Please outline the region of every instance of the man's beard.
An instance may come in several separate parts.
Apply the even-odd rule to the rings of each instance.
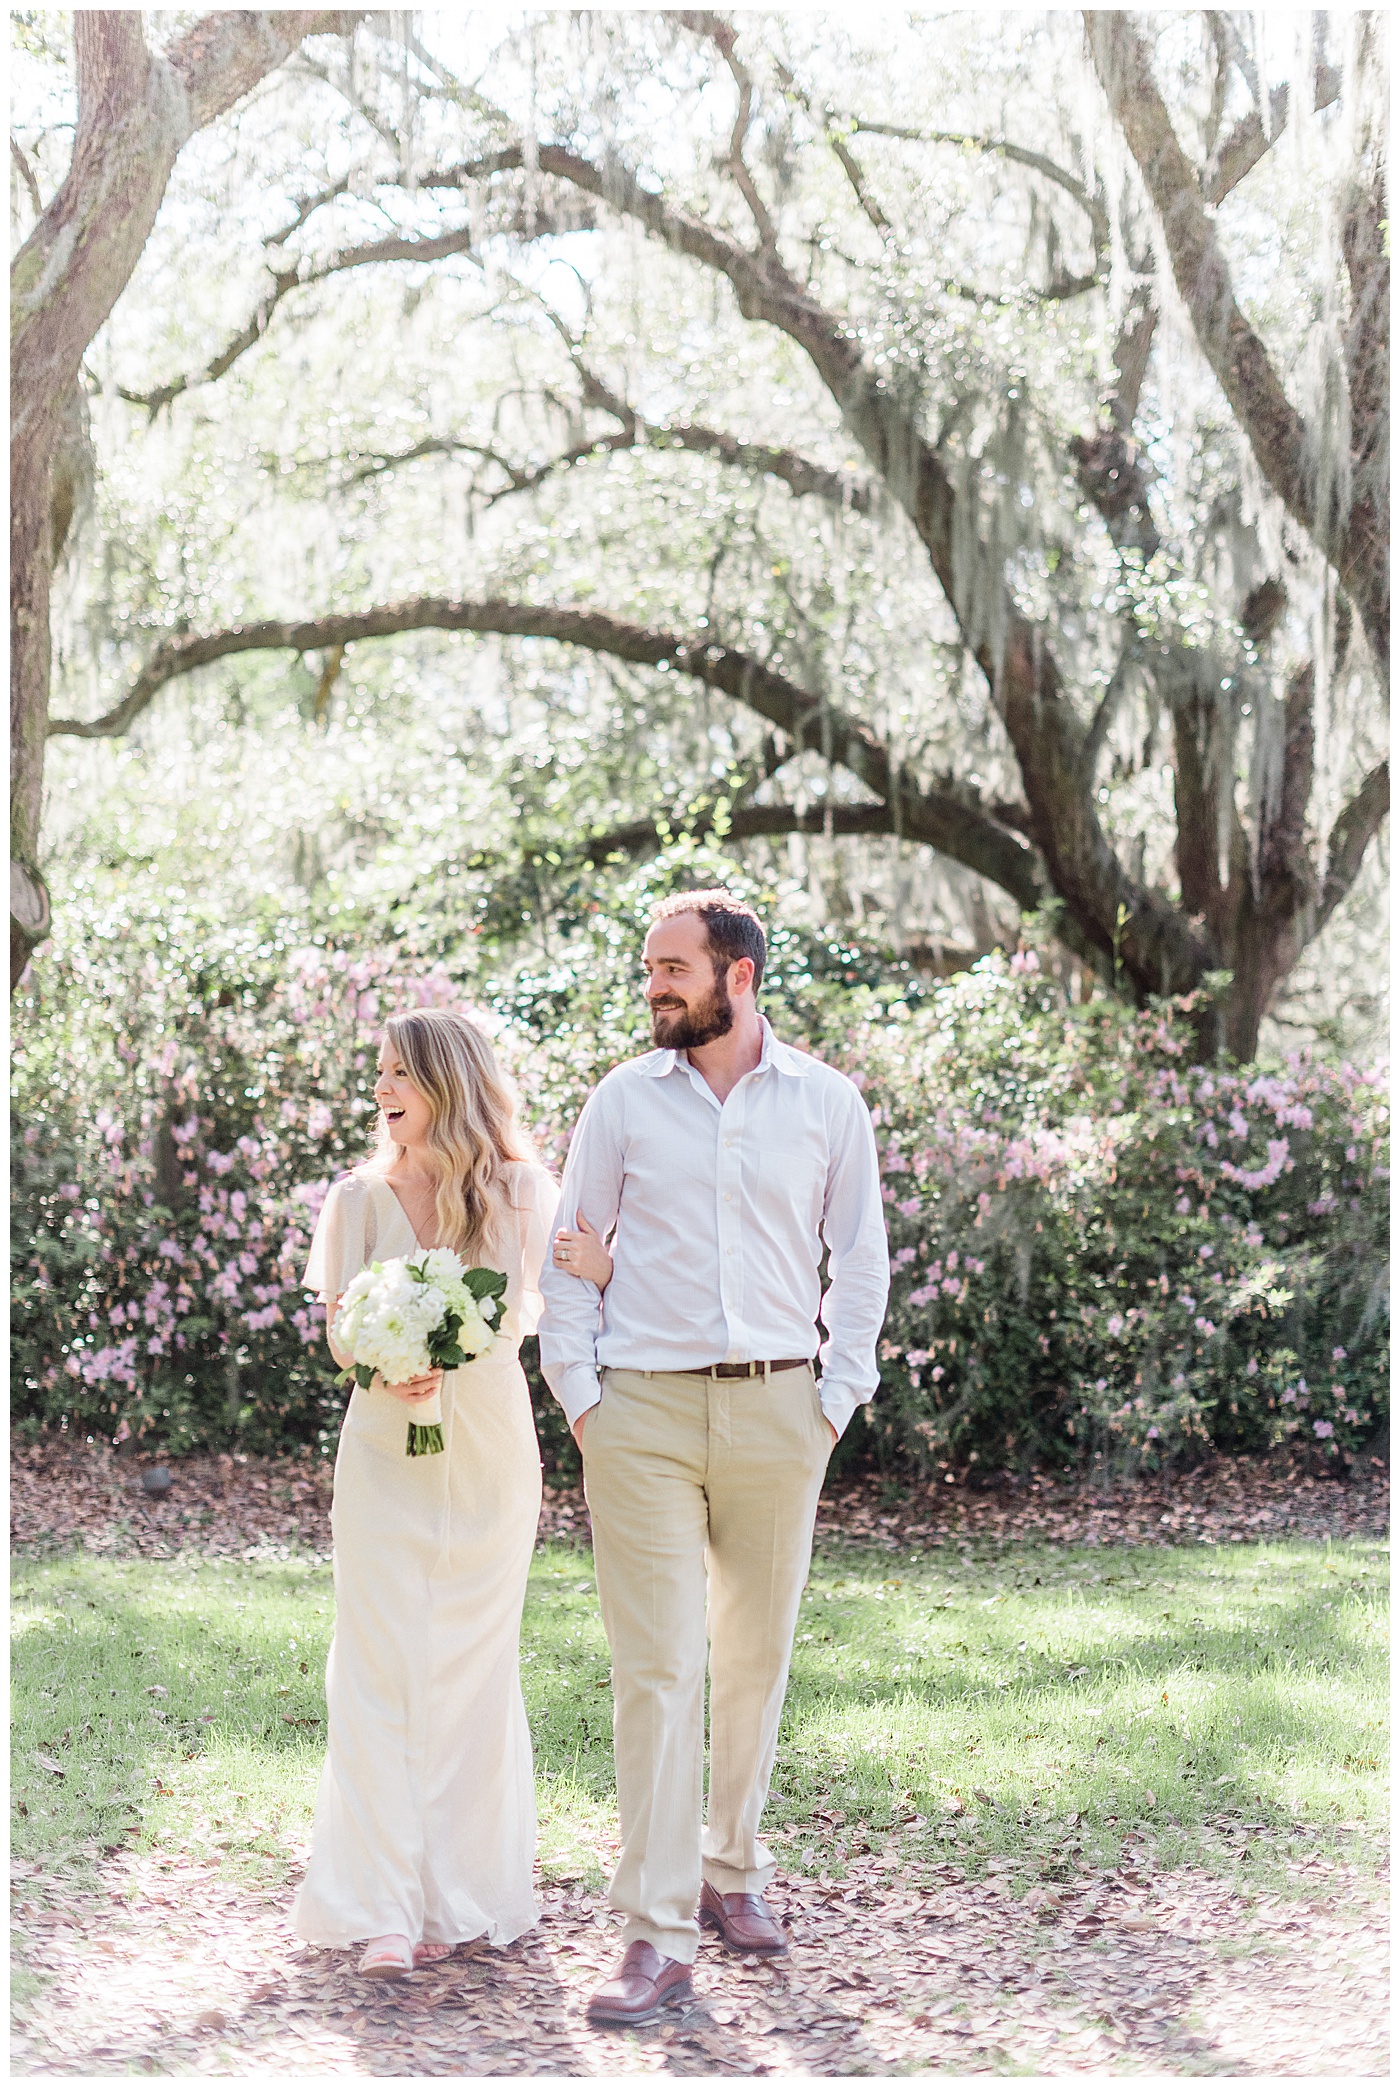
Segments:
[[[652,1009],[652,1038],[655,1047],[680,1050],[700,1047],[716,1040],[730,1031],[734,1020],[734,1009],[723,978],[717,978],[709,995],[694,1008]]]

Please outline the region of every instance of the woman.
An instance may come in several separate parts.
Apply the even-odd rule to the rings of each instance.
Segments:
[[[330,1948],[365,1942],[359,1968],[369,1978],[400,1978],[479,1935],[503,1946],[534,1924],[533,1867],[535,1820],[531,1747],[519,1681],[519,1625],[540,1505],[540,1460],[518,1345],[539,1319],[538,1279],[557,1202],[557,1185],[532,1156],[486,1036],[460,1014],[428,1009],[391,1018],[378,1055],[379,1147],[372,1159],[332,1185],[317,1224],[305,1279],[327,1306],[328,1329],[349,1281],[370,1263],[441,1245],[508,1276],[500,1340],[489,1357],[452,1371],[353,1391],[338,1445],[332,1518],[337,1626],[327,1666],[328,1752],[316,1804],[312,1853],[292,1918],[303,1939]],[[442,1386],[444,1453],[407,1457],[405,1416]],[[595,1242],[579,1242],[578,1272],[606,1280],[611,1264]],[[330,1335],[331,1354],[349,1362]]]

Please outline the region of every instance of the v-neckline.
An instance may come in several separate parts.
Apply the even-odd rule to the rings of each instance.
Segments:
[[[424,1245],[408,1212],[396,1189],[386,1176],[381,1174],[378,1178],[393,1198],[409,1229],[415,1245],[420,1252],[433,1251]]]

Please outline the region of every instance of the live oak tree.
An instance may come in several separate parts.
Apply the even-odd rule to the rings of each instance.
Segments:
[[[53,566],[67,536],[86,463],[85,413],[78,379],[84,354],[126,287],[159,211],[178,154],[194,133],[219,118],[312,32],[343,29],[354,17],[325,11],[215,11],[197,19],[162,50],[150,47],[140,12],[80,8],[73,15],[76,121],[69,167],[11,264],[11,987],[34,945],[47,931],[50,904],[38,860],[44,748],[49,728],[50,588]],[[34,177],[12,140],[12,150],[31,183]]]
[[[461,321],[461,350],[499,371],[480,398],[452,385],[409,442],[383,438],[379,397],[328,415],[318,443],[301,430],[277,468],[347,524],[392,486],[447,473],[479,531],[457,562],[478,584],[294,604],[220,621],[180,612],[106,710],[53,721],[51,732],[96,738],[123,733],[176,676],[244,652],[320,654],[319,710],[353,646],[413,630],[493,633],[578,647],[645,678],[649,713],[679,726],[681,681],[714,692],[755,725],[724,818],[733,834],[886,832],[934,850],[1025,910],[1047,907],[1063,941],[1115,988],[1139,999],[1230,980],[1202,1020],[1201,1047],[1251,1055],[1271,997],[1352,887],[1389,802],[1378,736],[1388,635],[1383,76],[1375,19],[1356,17],[1276,80],[1249,17],[1086,17],[1087,57],[1061,20],[1036,25],[1008,52],[1003,28],[962,23],[963,63],[942,73],[928,42],[862,66],[783,20],[687,13],[584,26],[539,17],[469,84],[426,31],[404,30],[393,65],[325,46],[296,68],[352,108],[360,159],[326,166],[264,238],[266,274],[240,317],[185,366],[115,386],[131,411],[164,420],[277,357],[284,329],[391,270],[406,273],[414,299],[475,269],[482,295]],[[720,493],[708,538],[683,515],[678,471],[783,490],[759,523]],[[644,803],[571,839],[594,860],[687,809]],[[1261,230],[1289,256],[1293,302],[1272,299],[1249,250]],[[1271,206],[1280,182],[1318,214],[1311,245]],[[548,527],[492,534],[493,518],[528,504]],[[814,805],[782,787],[815,774],[829,785]],[[714,368],[739,366],[722,424]],[[580,520],[598,531],[596,566],[577,548]],[[646,541],[645,581],[618,562]]]

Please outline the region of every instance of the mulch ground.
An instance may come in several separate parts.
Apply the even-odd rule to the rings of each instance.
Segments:
[[[870,1477],[833,1480],[819,1505],[816,1541],[847,1539],[893,1550],[1036,1540],[1067,1544],[1160,1545],[1383,1535],[1388,1528],[1389,1474],[1377,1459],[1354,1463],[1344,1479],[1283,1457],[1276,1459],[1217,1459],[1180,1476],[1157,1475],[1130,1482],[1026,1480],[989,1492],[936,1482],[897,1488]],[[283,1548],[329,1553],[330,1470],[308,1457],[196,1456],[169,1462],[170,1491],[155,1497],[142,1487],[149,1464],[115,1455],[107,1446],[59,1440],[16,1451],[11,1460],[11,1540],[22,1551],[37,1552],[77,1545],[95,1553],[167,1556],[189,1548],[207,1555],[254,1556]],[[588,1518],[581,1489],[546,1486],[540,1537],[588,1542]]]
[[[10,2061],[16,2075],[184,2074],[433,2076],[826,2075],[1004,2072],[1381,2077],[1388,2071],[1385,1909],[1346,1861],[1301,1848],[1297,1896],[1259,1895],[1244,1882],[1179,1869],[1154,1875],[1149,1861],[1015,1899],[1006,1884],[903,1860],[896,1844],[850,1863],[843,1883],[780,1877],[771,1895],[791,1934],[791,1957],[776,1966],[729,1958],[705,1937],[690,2009],[638,2033],[594,2033],[585,2022],[586,1997],[617,1961],[618,1929],[601,1895],[578,1883],[544,1887],[540,1927],[507,1951],[476,1946],[396,1987],[358,1980],[351,1956],[304,1947],[288,1928],[289,1886],[259,1892],[174,1854],[121,1855],[101,1867],[102,1896],[77,1895],[22,1863],[12,1865],[17,1946],[43,1983],[21,2008]],[[1130,1486],[1025,1484],[996,1494],[929,1485],[892,1500],[877,1481],[840,1483],[823,1500],[817,1535],[899,1549],[1030,1540],[1129,1546],[1384,1534],[1388,1502],[1385,1471],[1369,1464],[1342,1484],[1300,1465],[1220,1461],[1176,1483],[1156,1478]],[[329,1550],[328,1485],[307,1460],[183,1459],[164,1498],[144,1494],[140,1469],[97,1446],[50,1444],[15,1455],[10,1479],[15,1542],[31,1555],[76,1545],[96,1554],[266,1556]],[[542,1534],[587,1542],[587,1515],[580,1493],[547,1491]]]
[[[909,1888],[886,1868],[857,1864],[841,1887],[781,1879],[770,1894],[789,1927],[792,1955],[778,1966],[727,1958],[707,1936],[696,1968],[694,2005],[652,2027],[620,2035],[587,2028],[586,1997],[617,1961],[618,1933],[602,1899],[581,1886],[545,1889],[540,1927],[507,1951],[475,1947],[397,1987],[357,1979],[351,1956],[301,1946],[287,1928],[287,1892],[257,1895],[175,1862],[129,1857],[112,1865],[106,1902],[27,1904],[21,1877],[17,1918],[32,1957],[53,1981],[28,2008],[10,2049],[14,2074],[202,2073],[407,2076],[848,2075],[985,2072],[1379,2076],[1388,2072],[1385,1926],[1380,1912],[1263,1898],[1248,1906],[1227,1883],[1181,1873],[1011,1899],[995,1881]]]

